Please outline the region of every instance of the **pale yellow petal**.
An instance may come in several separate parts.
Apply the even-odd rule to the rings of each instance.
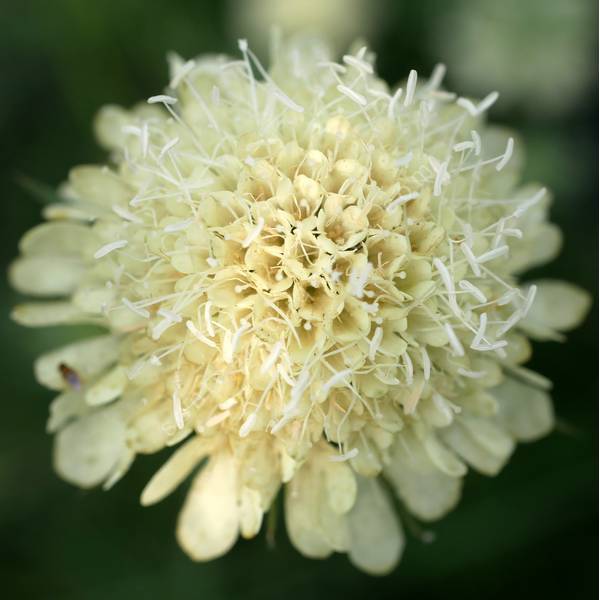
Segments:
[[[259,492],[246,486],[243,486],[240,493],[240,532],[243,537],[247,539],[254,537],[259,531],[262,523],[263,513],[261,505],[261,496]]]
[[[475,469],[486,475],[496,475],[506,463],[514,448],[514,441],[505,431],[488,419],[476,417],[469,417],[464,416],[449,427],[440,431],[440,436],[453,450]]]
[[[151,505],[160,501],[172,492],[191,472],[210,451],[212,444],[199,436],[195,436],[174,452],[158,471],[154,475],[145,487],[141,495],[141,504],[145,506]]]
[[[124,368],[118,365],[104,375],[87,390],[85,398],[87,403],[92,406],[96,406],[109,403],[119,397],[127,385],[128,379]]]
[[[348,518],[351,542],[349,552],[349,557],[352,563],[363,571],[373,575],[383,575],[390,572],[398,563],[403,552],[405,541],[403,533],[391,502],[377,480],[372,478],[358,477],[358,491],[355,505],[348,514]]]
[[[70,302],[57,301],[55,302],[47,302],[29,303],[18,305],[12,312],[11,317],[18,323],[25,326],[34,327],[38,327],[71,324],[98,324],[102,323],[102,319],[97,316],[84,313]]]
[[[83,384],[92,377],[100,373],[118,359],[118,338],[110,335],[105,335],[88,339],[65,346],[42,356],[36,360],[34,367],[36,378],[42,384],[51,389],[60,390],[66,388],[67,384],[61,372],[60,365],[64,364],[75,372]]]
[[[126,204],[133,196],[130,189],[118,175],[107,168],[90,165],[84,165],[73,168],[69,175],[69,181],[74,194],[78,199],[110,208],[115,204],[120,205]]]
[[[85,264],[78,259],[66,257],[40,256],[26,256],[13,261],[9,271],[10,284],[21,293],[36,296],[66,296],[73,292],[85,273]]]
[[[330,555],[332,551],[332,547],[325,539],[319,527],[320,491],[321,483],[315,468],[307,461],[286,486],[285,491],[285,518],[287,531],[291,542],[300,553],[310,558],[324,558]]]
[[[502,384],[491,391],[497,400],[499,408],[498,417],[509,432],[519,441],[534,441],[550,433],[554,426],[554,413],[550,396],[545,391],[529,386],[514,379],[507,378]]]
[[[95,250],[101,243],[92,229],[84,224],[69,222],[52,222],[39,225],[31,229],[24,235],[19,244],[20,251],[24,255],[39,255],[85,257],[91,258]]]
[[[389,463],[385,466],[384,474],[393,486],[398,496],[406,506],[409,511],[422,520],[430,521],[438,519],[455,507],[460,497],[462,482],[461,478],[447,475],[436,467],[421,444],[407,432],[403,432],[401,437],[392,448]]]
[[[64,426],[71,419],[81,416],[90,412],[91,408],[86,404],[83,390],[68,389],[54,399],[50,405],[50,415],[47,423],[46,428],[49,433],[54,433]]]
[[[94,123],[94,131],[100,145],[109,150],[118,149],[124,145],[127,134],[122,128],[132,122],[132,116],[124,109],[115,105],[106,105],[100,109],[95,118]]]
[[[89,414],[74,421],[59,432],[55,438],[54,455],[54,466],[59,475],[67,481],[85,488],[96,486],[103,482],[111,473],[119,463],[122,455],[128,452],[125,442],[125,425],[123,417],[120,411],[109,407]]]
[[[537,292],[532,306],[527,316],[518,325],[531,337],[538,340],[553,339],[557,337],[555,333],[572,329],[581,323],[589,311],[592,299],[589,293],[582,289],[569,283],[557,280],[536,280],[528,283],[526,287],[533,284],[537,285]]]
[[[331,509],[338,514],[343,514],[349,511],[355,502],[357,489],[356,478],[353,471],[348,464],[339,462],[330,462],[324,466],[324,474],[326,490],[329,504]]]
[[[237,482],[237,465],[233,456],[228,450],[222,450],[213,456],[201,473],[195,478],[179,517],[177,527],[177,538],[184,551],[194,560],[201,561],[211,560],[223,555],[231,549],[238,537],[239,521]]]

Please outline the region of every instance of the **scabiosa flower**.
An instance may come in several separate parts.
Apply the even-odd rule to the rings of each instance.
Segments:
[[[13,317],[25,325],[92,323],[103,326],[107,333],[42,355],[34,367],[39,382],[61,393],[52,404],[48,429],[56,435],[54,462],[60,476],[81,487],[110,486],[126,473],[136,455],[178,446],[141,493],[142,505],[155,504],[197,470],[177,526],[178,541],[194,560],[208,560],[228,552],[239,536],[254,537],[280,489],[284,489],[286,526],[292,543],[306,556],[318,558],[346,551],[354,564],[370,573],[385,573],[399,561],[405,541],[385,480],[408,510],[422,520],[437,519],[456,505],[467,466],[492,476],[508,461],[516,442],[536,439],[553,429],[548,379],[521,366],[530,356],[529,338],[554,339],[578,322],[587,308],[588,298],[576,288],[557,282],[519,283],[518,273],[553,258],[561,243],[558,229],[547,222],[548,193],[538,186],[518,187],[519,158],[512,138],[484,124],[484,114],[498,94],[474,101],[440,90],[443,68],[421,83],[413,70],[402,88],[391,89],[374,74],[373,57],[364,47],[336,64],[320,40],[297,39],[275,50],[276,61],[268,72],[242,40],[240,61],[215,56],[186,61],[171,56],[172,77],[167,91],[128,111],[111,105],[101,111],[96,122],[97,138],[111,153],[111,166],[75,167],[61,191],[64,202],[46,207],[46,222],[25,235],[10,277],[20,292],[55,299],[17,306]]]

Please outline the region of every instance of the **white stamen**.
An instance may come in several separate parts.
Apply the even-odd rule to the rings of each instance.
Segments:
[[[413,382],[414,370],[413,363],[408,353],[409,352],[405,352],[403,356],[405,362],[406,370],[406,383],[410,386]]]
[[[521,310],[516,310],[502,326],[498,328],[496,335],[499,337],[505,334],[522,318],[522,314]]]
[[[257,417],[256,413],[251,413],[241,426],[239,430],[239,437],[246,437],[250,432],[256,421]]]
[[[179,143],[180,139],[179,137],[175,137],[166,143],[162,148],[158,156],[158,160],[161,160],[167,152],[168,152]]]
[[[359,450],[357,448],[353,448],[345,453],[337,455],[333,455],[329,456],[329,461],[334,462],[342,462],[347,461],[355,457],[359,454]]]
[[[157,312],[159,315],[173,322],[174,323],[178,323],[182,322],[182,318],[181,315],[171,311],[164,308],[160,308]]]
[[[132,368],[128,370],[127,375],[128,379],[130,380],[134,380],[144,367],[145,365],[145,361],[141,360],[139,360],[134,364]]]
[[[417,73],[414,69],[409,72],[406,88],[406,94],[403,103],[405,107],[409,106],[413,101],[415,91],[417,82]]]
[[[487,313],[481,313],[479,316],[479,325],[478,330],[471,344],[471,349],[479,349],[482,340],[485,335],[487,324],[488,316],[487,318]]]
[[[446,73],[446,67],[443,63],[439,63],[435,65],[427,85],[429,90],[433,91],[438,89],[441,84]]]
[[[505,245],[493,249],[481,255],[476,258],[478,264],[483,264],[490,261],[495,259],[503,255],[508,253],[509,247]]]
[[[362,298],[364,294],[364,288],[368,281],[374,266],[369,262],[360,270],[353,269],[350,274],[349,283],[351,294],[356,297]]]
[[[242,244],[243,247],[246,248],[259,236],[261,232],[265,222],[263,217],[259,217],[257,224],[253,230],[249,233],[243,241]]]
[[[398,206],[406,203],[419,197],[419,192],[410,192],[412,193],[405,194],[400,196],[394,200],[386,207],[386,211],[389,213],[393,212]]]
[[[147,99],[147,103],[149,104],[164,103],[162,104],[172,105],[177,103],[177,98],[167,95],[161,94],[159,95],[152,96]]]
[[[148,124],[149,123],[145,122],[141,130],[140,142],[143,156],[146,157],[148,153],[149,145],[149,131]]]
[[[488,344],[479,344],[475,349],[481,351],[494,351],[499,350],[507,346],[509,342],[502,340],[494,343]]]
[[[231,338],[231,342],[227,344],[223,343],[223,358],[226,363],[231,363],[233,359],[233,355],[235,354],[239,341],[242,335],[246,330],[250,328],[250,324],[247,322],[243,322],[241,326],[237,329]],[[226,336],[226,340],[229,341],[228,338],[230,336]]]
[[[514,218],[519,218],[530,208],[536,204],[542,199],[546,192],[546,188],[542,188],[531,198],[522,203],[513,213]]]
[[[456,293],[453,280],[448,269],[437,256],[433,260],[433,264],[440,276],[448,294],[448,300],[451,308],[456,315],[460,315],[460,310],[456,301]]]
[[[274,365],[283,347],[283,343],[280,341],[278,341],[273,348],[262,365],[260,369],[260,373],[263,374],[267,373]]]
[[[317,67],[330,69],[338,73],[345,74],[347,71],[346,67],[338,63],[330,61],[321,61],[316,63]]]
[[[143,308],[137,306],[126,298],[122,298],[122,303],[129,309],[136,314],[144,318],[149,319],[150,315],[149,311]]]
[[[113,212],[123,219],[134,223],[141,224],[143,223],[142,219],[135,215],[129,211],[115,204],[112,207]]]
[[[211,340],[205,336],[201,331],[197,329],[192,321],[188,320],[186,324],[187,329],[200,341],[209,346],[213,348],[217,348],[217,345]]]
[[[484,371],[475,371],[467,370],[462,368],[458,368],[457,370],[458,374],[459,374],[465,377],[470,378],[477,379],[482,377],[486,374],[485,373]]]
[[[353,373],[352,369],[347,369],[336,373],[328,380],[323,385],[321,390],[323,394],[327,394],[331,388],[341,381],[344,381],[347,377]]]
[[[211,100],[213,104],[213,105],[218,106],[220,103],[220,89],[218,86],[214,85],[213,86],[211,90]]]
[[[462,97],[458,98],[456,102],[457,104],[468,111],[471,116],[477,116],[481,114],[491,107],[496,101],[499,96],[498,92],[495,91],[487,95],[482,101],[476,105],[470,100],[466,98]]]
[[[531,285],[528,290],[528,291],[521,313],[523,318],[527,315],[533,304],[537,291],[537,285]]]
[[[395,161],[395,165],[400,168],[404,167],[408,165],[409,165],[412,160],[413,156],[413,152],[409,150],[409,152]]]
[[[508,237],[514,237],[518,239],[522,239],[523,237],[523,233],[520,229],[514,228],[503,229],[503,234]]]
[[[133,125],[124,125],[121,129],[122,133],[133,135],[140,137],[142,132],[141,133],[141,128],[138,127]]]
[[[403,90],[402,88],[397,88],[390,100],[388,106],[387,115],[389,119],[393,119],[394,117],[396,104],[402,96]]]
[[[444,326],[447,335],[451,346],[456,356],[464,356],[464,349],[458,338],[455,333],[454,330],[450,324],[446,323]]]
[[[462,280],[459,282],[459,286],[461,289],[470,293],[478,300],[482,303],[487,303],[487,298],[480,289],[470,282],[466,280]]]
[[[439,167],[436,171],[436,175],[434,183],[434,196],[440,196],[442,192],[442,186],[444,182],[448,179],[447,169],[448,161],[443,161],[439,166]]]
[[[183,221],[168,224],[163,228],[164,232],[169,233],[181,231],[187,229],[190,225],[194,223],[194,218],[190,218]]]
[[[472,139],[475,146],[475,155],[478,156],[480,155],[482,147],[481,138],[479,134],[476,130],[471,130],[470,134]]]
[[[337,90],[349,98],[353,101],[362,106],[365,106],[367,103],[367,99],[363,96],[345,85],[339,84],[337,86]]]
[[[291,401],[291,405],[295,406],[300,399],[309,382],[309,370],[303,370],[298,377],[292,388]]]
[[[453,151],[455,152],[459,152],[472,149],[475,148],[475,143],[472,141],[463,141],[465,142],[460,142],[454,145],[453,147]]]
[[[496,170],[499,172],[504,168],[509,161],[513,153],[514,145],[514,140],[511,136],[507,142],[506,150],[502,158],[496,166]]]
[[[456,408],[448,402],[444,397],[437,393],[432,395],[432,399],[437,409],[441,412],[448,422],[452,422],[454,415],[452,408]]]
[[[300,105],[295,102],[280,89],[277,87],[271,87],[271,89],[276,98],[282,102],[286,106],[292,110],[296,112],[300,113],[304,112],[304,107]]]
[[[497,100],[500,94],[496,91],[493,91],[484,98],[477,106],[478,114],[482,113],[489,109]]]
[[[369,74],[373,74],[373,68],[371,64],[363,60],[361,60],[351,55],[344,55],[342,59],[344,63],[355,68],[361,72]]]
[[[212,416],[205,423],[205,427],[208,428],[212,427],[220,423],[228,418],[231,414],[229,410],[222,412]]]
[[[176,89],[184,78],[192,71],[195,66],[195,62],[193,60],[189,60],[186,62],[177,69],[174,75],[169,84],[169,88]]]
[[[107,255],[113,251],[124,248],[128,245],[128,240],[117,240],[117,241],[109,243],[103,246],[96,251],[94,255],[94,259],[99,259]]]
[[[514,298],[517,293],[517,289],[512,289],[503,294],[497,301],[496,299],[496,304],[499,306],[503,306],[507,304]]]
[[[381,343],[383,336],[383,331],[382,327],[376,327],[374,334],[370,341],[369,346],[368,357],[372,362],[375,358],[376,353]]]
[[[212,324],[211,315],[211,310],[212,302],[208,301],[205,306],[204,315],[205,319],[206,327],[209,337],[215,337],[215,332],[214,328]]]
[[[163,318],[152,330],[152,339],[156,341],[160,338],[165,331],[175,323],[172,320],[167,318]]]
[[[426,381],[430,379],[431,369],[431,361],[426,348],[422,345],[421,351],[423,366],[424,378]]]
[[[172,400],[173,414],[175,422],[177,429],[182,430],[184,427],[184,418],[182,410],[181,401],[176,391],[172,394]]]
[[[230,409],[238,403],[238,401],[234,398],[232,397],[218,404],[219,409],[223,411],[229,410]]]

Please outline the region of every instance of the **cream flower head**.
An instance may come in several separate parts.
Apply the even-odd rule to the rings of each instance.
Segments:
[[[390,571],[400,558],[405,540],[384,480],[410,512],[423,521],[439,518],[457,504],[467,466],[492,476],[504,466],[518,441],[534,440],[554,427],[547,379],[521,366],[530,357],[529,337],[554,340],[580,320],[588,306],[587,296],[571,285],[545,281],[520,285],[517,274],[556,256],[560,243],[559,229],[547,222],[548,193],[538,186],[518,187],[519,156],[513,138],[483,123],[497,93],[475,102],[440,89],[443,67],[421,82],[413,70],[402,87],[393,89],[374,75],[374,58],[364,47],[335,63],[321,40],[300,38],[275,49],[276,61],[267,72],[242,40],[240,60],[210,56],[185,62],[173,55],[169,89],[130,110],[106,106],[95,121],[98,139],[111,152],[111,166],[75,167],[61,191],[64,202],[46,207],[46,222],[25,235],[11,273],[12,284],[23,293],[54,299],[17,306],[13,317],[25,325],[93,323],[104,327],[107,334],[73,344],[41,357],[34,367],[39,382],[61,393],[52,404],[48,429],[55,434],[55,467],[63,478],[81,487],[111,486],[128,470],[136,455],[178,446],[141,493],[144,506],[159,501],[198,469],[177,525],[179,543],[194,560],[208,560],[226,553],[240,536],[255,536],[281,488],[285,494],[285,518],[290,539],[303,555],[319,558],[346,551],[354,564],[372,574]]]

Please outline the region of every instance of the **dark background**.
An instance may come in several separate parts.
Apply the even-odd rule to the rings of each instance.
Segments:
[[[241,541],[226,557],[207,564],[193,564],[176,545],[173,526],[185,492],[183,488],[156,507],[143,509],[138,503],[139,492],[165,456],[140,457],[124,480],[111,491],[81,491],[59,480],[51,470],[51,438],[44,432],[50,394],[33,381],[31,362],[39,353],[80,335],[79,331],[27,330],[10,323],[8,315],[17,298],[0,277],[0,579],[4,598],[116,599],[121,598],[379,598],[441,598],[596,597],[598,468],[597,459],[597,303],[581,328],[569,335],[568,344],[536,344],[532,367],[554,379],[558,431],[537,444],[521,446],[503,473],[492,480],[470,473],[459,509],[432,527],[437,540],[428,546],[410,534],[402,565],[389,577],[373,578],[356,571],[341,554],[323,562],[304,559],[291,548],[280,522],[275,551],[268,548],[263,534],[251,542]],[[40,202],[18,182],[22,175],[55,186],[73,165],[104,160],[90,133],[93,114],[105,103],[131,104],[161,91],[167,80],[165,52],[174,49],[187,58],[204,52],[236,52],[236,44],[227,19],[230,3],[176,0],[81,0],[0,1],[0,190],[3,209],[0,221],[0,252],[3,271],[14,257],[19,236],[40,220]],[[465,50],[481,57],[488,75],[503,72],[493,61],[507,59],[508,48],[519,48],[514,70],[532,68],[541,55],[549,61],[540,77],[552,76],[554,85],[538,87],[564,93],[575,75],[580,90],[559,108],[544,109],[544,94],[533,84],[492,109],[492,119],[520,130],[528,151],[526,178],[544,181],[556,194],[551,218],[562,226],[566,241],[561,258],[531,275],[569,279],[596,295],[597,281],[597,2],[547,1],[499,2],[422,0],[405,2],[384,1],[379,26],[370,37],[382,75],[390,82],[403,78],[412,66],[426,75],[438,60],[449,62],[448,87],[464,94],[486,94],[475,83],[453,77],[452,62],[464,67],[453,41],[473,14],[514,37],[500,36],[506,45],[490,48],[484,35]],[[515,81],[498,81],[494,88],[501,90]]]

